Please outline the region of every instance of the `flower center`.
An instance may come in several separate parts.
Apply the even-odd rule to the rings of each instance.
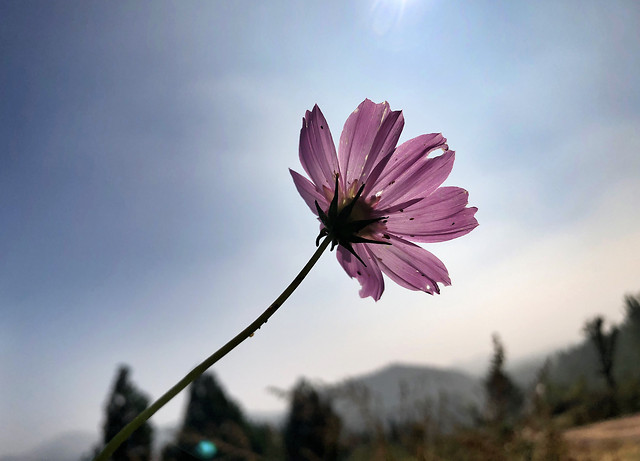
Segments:
[[[358,234],[369,226],[388,218],[384,217],[371,218],[371,207],[361,197],[364,187],[363,183],[352,198],[351,195],[357,184],[352,185],[350,194],[342,200],[342,203],[338,207],[339,195],[339,188],[338,175],[336,175],[334,196],[327,211],[322,210],[316,200],[315,204],[321,221],[324,226],[316,240],[317,247],[321,238],[326,235],[332,242],[331,251],[336,245],[340,245],[352,254],[366,267],[366,265],[353,249],[351,243],[391,244],[389,243],[365,238]]]

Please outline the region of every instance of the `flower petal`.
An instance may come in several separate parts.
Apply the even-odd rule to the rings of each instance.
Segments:
[[[341,246],[338,247],[336,254],[339,262],[343,268],[351,278],[355,278],[361,283],[361,289],[359,293],[362,298],[370,296],[376,301],[379,300],[384,290],[384,281],[379,267],[376,261],[370,253],[366,245],[357,243],[352,245],[355,252],[359,255],[366,265],[365,267],[347,250]]]
[[[466,208],[468,201],[468,192],[460,187],[442,187],[412,206],[406,207],[402,213],[389,214],[386,225],[388,232],[405,237],[416,242],[434,243],[453,239],[468,233],[478,225],[475,215],[477,208]]]
[[[380,159],[385,157],[393,151],[397,143],[404,125],[404,119],[401,111],[391,111],[388,102],[376,104],[366,98],[349,117],[345,123],[340,139],[338,154],[339,163],[344,180],[343,184],[344,190],[348,190],[355,180],[360,184],[366,182],[369,174]]]
[[[299,151],[300,160],[304,169],[307,173],[309,177],[319,191],[323,191],[323,186],[333,190],[334,186],[335,174],[339,173],[338,163],[334,143],[327,123],[322,113],[316,104],[311,111],[307,111],[304,118],[300,134]]]
[[[369,250],[375,257],[382,271],[398,284],[411,290],[422,291],[432,294],[441,292],[438,283],[450,286],[450,280],[446,267],[438,258],[426,250],[401,238],[390,235],[391,246],[373,245],[369,246]]]
[[[385,164],[381,163],[383,167],[382,171],[373,171],[367,181],[367,185],[363,193],[365,197],[371,193],[375,193],[383,191],[387,186],[403,172],[421,159],[426,159],[429,153],[437,149],[449,150],[445,139],[440,133],[433,133],[419,136],[409,140],[397,147]],[[380,170],[381,165],[377,165],[375,170]]]
[[[291,175],[297,190],[305,202],[314,214],[318,215],[317,209],[315,203],[316,200],[323,210],[327,209],[329,204],[325,196],[319,192],[314,184],[306,178],[293,170],[289,169]]]
[[[408,166],[407,170],[401,171],[397,170],[388,177],[390,180],[386,187],[380,194],[380,200],[376,205],[376,209],[383,210],[396,204],[417,198],[423,198],[427,197],[432,193],[444,182],[451,172],[455,158],[455,151],[446,151],[440,156],[433,158],[423,158]]]

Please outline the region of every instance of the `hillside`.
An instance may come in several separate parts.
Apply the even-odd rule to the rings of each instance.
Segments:
[[[628,461],[640,459],[640,414],[618,418],[574,428],[565,431],[564,438],[568,444],[572,455],[578,459],[614,459],[622,461]]]
[[[438,419],[442,425],[450,427],[454,424],[469,422],[472,409],[481,407],[483,400],[481,381],[459,370],[439,368],[421,365],[411,365],[393,364],[371,373],[350,378],[329,388],[330,395],[333,399],[335,410],[340,414],[346,427],[352,430],[361,430],[377,424],[387,425],[391,422],[396,422],[409,419],[422,420],[426,418],[431,420]]]

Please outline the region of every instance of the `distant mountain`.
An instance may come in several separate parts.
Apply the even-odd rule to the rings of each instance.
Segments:
[[[529,356],[506,364],[505,370],[518,386],[525,392],[533,388],[546,361],[551,355],[558,352],[548,352],[548,353]]]
[[[79,461],[82,459],[90,459],[99,438],[98,434],[84,431],[73,431],[59,435],[44,442],[39,445],[34,449],[21,454],[5,455],[0,455],[0,461]],[[155,453],[160,453],[161,448],[174,439],[174,435],[177,429],[173,426],[165,426],[158,428],[154,426],[154,436],[153,443]]]
[[[539,360],[530,362],[529,373],[536,367],[540,370],[545,361],[547,361],[548,380],[558,386],[570,387],[579,382],[591,389],[605,389],[606,383],[600,371],[601,366],[597,348],[592,340],[584,335],[582,340],[570,346],[552,351],[545,356],[541,355]],[[640,295],[636,297],[625,297],[627,314],[621,323],[614,325],[610,324],[604,328],[604,333],[608,334],[612,327],[616,328],[617,333],[613,358],[613,374],[618,382],[635,379],[640,379],[640,368],[638,364],[640,345]],[[526,367],[514,371],[514,380],[526,373]]]
[[[519,387],[525,390],[531,387],[537,378],[539,373],[547,358],[559,353],[559,350],[551,350],[550,350],[512,360],[507,355],[507,362],[505,366],[506,371]],[[453,368],[460,370],[472,376],[482,380],[486,375],[489,369],[491,359],[490,355],[483,355],[455,363]]]
[[[25,453],[14,455],[8,455],[0,456],[0,461],[79,461],[82,456],[90,454],[92,448],[96,443],[98,437],[95,433],[79,431],[75,431],[65,433],[43,442],[34,449]]]
[[[437,419],[442,427],[470,422],[472,409],[481,409],[484,400],[481,383],[479,379],[458,370],[416,365],[392,364],[378,371],[358,377],[352,377],[326,390],[333,400],[335,410],[341,417],[346,427],[352,430],[361,430],[379,424],[387,427],[390,423],[411,420]]]
[[[563,348],[557,349],[530,359],[528,363],[521,361],[520,366],[506,367],[519,385],[523,386],[527,379],[531,382],[539,372],[546,360],[547,364],[548,380],[556,385],[568,387],[572,386],[579,382],[591,389],[603,389],[606,385],[600,370],[601,366],[597,348],[591,338],[583,335],[582,339],[576,343]],[[613,376],[620,382],[632,379],[640,379],[640,368],[638,364],[640,345],[640,294],[635,296],[625,296],[625,305],[626,315],[620,324],[604,323],[603,334],[609,334],[613,327],[617,331],[613,364]]]

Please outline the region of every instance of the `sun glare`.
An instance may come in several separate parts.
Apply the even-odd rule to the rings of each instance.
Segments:
[[[370,20],[373,31],[379,35],[385,35],[399,25],[402,19],[408,0],[374,0],[370,10]]]

